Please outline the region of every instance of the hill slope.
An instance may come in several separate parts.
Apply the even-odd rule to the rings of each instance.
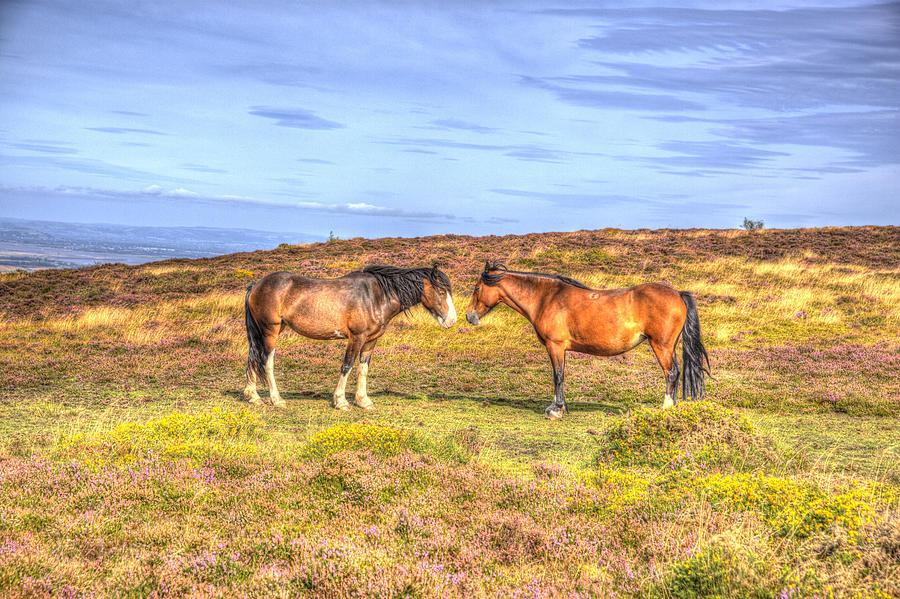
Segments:
[[[15,596],[193,594],[215,596],[330,593],[336,596],[604,596],[614,592],[640,596],[872,596],[899,591],[896,549],[900,395],[900,228],[866,227],[783,231],[591,231],[506,237],[346,240],[210,258],[0,276],[0,487],[0,594]],[[438,261],[452,278],[456,308],[461,313],[485,260],[499,258],[518,269],[558,272],[601,289],[660,279],[695,293],[714,375],[707,402],[662,413],[663,379],[647,347],[610,359],[570,353],[566,370],[570,415],[558,424],[540,418],[552,392],[549,362],[526,322],[510,309],[497,308],[475,329],[463,323],[443,332],[419,309],[395,320],[374,354],[369,384],[377,411],[340,413],[328,407],[344,345],[282,335],[275,367],[288,410],[249,409],[240,396],[246,352],[243,316],[244,287],[269,271],[288,270],[312,276],[336,276],[374,262],[416,267]]]

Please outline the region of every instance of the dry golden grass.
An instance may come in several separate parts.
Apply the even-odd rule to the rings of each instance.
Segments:
[[[0,332],[10,331],[26,326],[37,327],[57,333],[70,333],[79,334],[94,331],[103,333],[104,337],[122,340],[135,345],[155,344],[176,335],[196,332],[197,327],[217,331],[210,339],[221,338],[222,332],[227,331],[229,340],[234,342],[236,351],[241,342],[241,337],[235,334],[235,317],[243,314],[244,294],[213,292],[197,297],[171,302],[163,302],[131,308],[111,306],[101,306],[89,308],[78,314],[52,318],[28,324],[10,322],[4,318],[0,318]],[[245,351],[246,347],[240,347],[240,351]]]
[[[173,273],[196,272],[203,270],[199,267],[182,264],[170,264],[156,265],[152,263],[141,268],[142,273],[158,276]]]

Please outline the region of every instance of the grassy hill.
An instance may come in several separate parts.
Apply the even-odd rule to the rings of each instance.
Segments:
[[[18,597],[69,596],[398,596],[886,597],[900,594],[900,423],[900,227],[757,231],[593,231],[496,237],[441,236],[418,239],[351,239],[195,260],[172,260],[137,266],[115,265],[0,276],[0,595]],[[474,328],[463,322],[444,332],[419,308],[395,320],[374,354],[368,386],[377,411],[340,413],[329,407],[344,344],[282,335],[275,369],[288,409],[252,408],[241,400],[246,350],[242,304],[246,285],[272,270],[330,278],[375,262],[417,267],[437,261],[452,279],[457,310],[462,313],[485,260],[501,258],[517,269],[557,272],[602,289],[661,279],[695,294],[714,373],[707,401],[662,412],[663,376],[646,345],[615,359],[570,353],[567,366],[568,417],[552,424],[540,417],[552,394],[549,360],[525,319],[501,306]]]

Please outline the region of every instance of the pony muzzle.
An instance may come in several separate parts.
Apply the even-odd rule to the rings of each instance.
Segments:
[[[471,325],[476,326],[480,324],[480,320],[475,310],[467,311],[466,319]]]
[[[447,312],[445,315],[441,316],[434,315],[437,321],[444,329],[449,328],[455,325],[457,321],[457,314],[450,294],[448,293],[446,298]]]

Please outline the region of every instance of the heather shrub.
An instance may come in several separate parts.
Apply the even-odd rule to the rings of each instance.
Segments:
[[[759,434],[745,418],[715,404],[702,402],[684,402],[671,409],[638,409],[613,424],[601,439],[598,461],[620,466],[644,465],[675,470],[686,468],[735,470],[763,468],[768,469],[785,464],[786,459],[776,447],[773,441]]]
[[[207,413],[189,415],[176,411],[161,418],[144,423],[125,423],[106,433],[69,435],[61,438],[55,450],[54,457],[58,460],[81,460],[93,468],[110,464],[120,466],[131,464],[139,459],[151,456],[166,460],[184,458],[197,463],[214,458],[235,459],[256,455],[261,434],[257,416],[249,411],[229,412],[215,409]]]

